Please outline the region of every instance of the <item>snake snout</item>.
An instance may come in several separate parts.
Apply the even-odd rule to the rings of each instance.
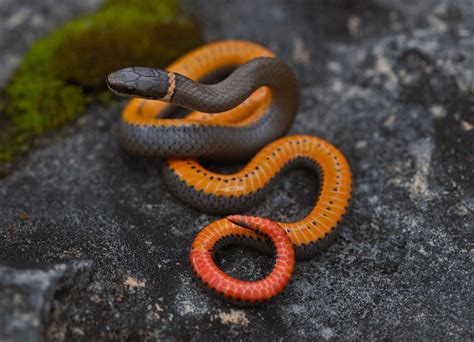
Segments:
[[[123,70],[116,71],[112,73],[107,76],[106,81],[108,88],[113,92],[118,95],[124,96],[133,95],[136,87],[133,85],[138,77],[127,70],[129,69],[121,69]],[[130,76],[134,76],[133,78]]]

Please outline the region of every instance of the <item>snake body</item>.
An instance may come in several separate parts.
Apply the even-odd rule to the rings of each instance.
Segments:
[[[134,97],[124,109],[120,126],[120,140],[126,151],[140,155],[168,158],[164,172],[164,177],[172,193],[193,207],[214,214],[233,214],[245,211],[260,201],[274,181],[289,168],[308,167],[319,174],[321,183],[319,196],[313,209],[304,219],[293,223],[274,222],[267,219],[235,215],[211,223],[198,234],[191,248],[190,259],[194,272],[211,290],[236,303],[256,303],[272,298],[286,287],[293,271],[294,259],[313,255],[334,229],[346,210],[351,194],[351,172],[346,159],[335,147],[322,139],[310,136],[292,136],[281,138],[288,130],[296,114],[298,105],[298,86],[293,72],[266,49],[253,43],[241,41],[225,41],[207,45],[191,52],[164,70],[134,67],[120,70],[107,77],[109,88],[118,95]],[[229,243],[246,243],[265,249],[269,241],[273,243],[276,259],[275,267],[267,277],[256,282],[244,282],[226,275],[215,264],[212,258],[214,251]],[[253,156],[244,169],[232,174],[219,174],[206,169],[195,158],[231,161],[243,160]],[[229,66],[239,66],[225,80],[213,85],[196,82],[215,70]],[[193,110],[189,115],[181,119],[162,118],[171,103]]]
[[[262,86],[267,86],[271,92],[273,100],[265,111],[251,122],[245,124],[233,123],[216,123],[185,119],[172,122],[160,121],[150,124],[141,124],[135,121],[123,120],[121,124],[121,138],[124,146],[129,152],[146,156],[174,158],[200,157],[219,160],[241,160],[249,157],[268,143],[285,134],[291,125],[298,108],[298,90],[296,78],[291,69],[276,58],[258,57],[243,64],[223,81],[212,85],[198,83],[183,75],[175,72],[141,67],[127,68],[111,74],[108,78],[109,87],[118,95],[137,96],[169,102],[175,105],[206,113],[220,113],[237,107]]]

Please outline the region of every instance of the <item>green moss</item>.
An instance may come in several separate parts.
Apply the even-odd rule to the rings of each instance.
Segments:
[[[44,39],[36,42],[27,53],[5,90],[5,104],[0,122],[8,122],[11,127],[0,139],[0,160],[10,160],[19,152],[28,148],[28,141],[50,129],[58,127],[82,114],[90,102],[108,103],[112,98],[107,91],[104,79],[108,73],[121,68],[135,65],[157,67],[163,67],[201,42],[201,31],[194,23],[179,14],[175,0],[108,0],[98,12],[73,20]]]

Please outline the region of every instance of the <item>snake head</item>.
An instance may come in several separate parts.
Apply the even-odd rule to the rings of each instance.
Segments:
[[[127,97],[137,97],[149,99],[162,99],[167,95],[170,84],[168,74],[168,72],[164,70],[144,67],[132,67],[119,70],[109,74],[106,80],[107,85],[112,92],[117,95]]]

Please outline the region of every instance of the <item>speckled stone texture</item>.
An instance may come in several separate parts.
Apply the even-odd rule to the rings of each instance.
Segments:
[[[68,326],[56,318],[62,315],[74,301],[73,297],[82,296],[82,290],[89,284],[91,271],[91,261],[73,260],[65,263],[47,264],[36,266],[11,267],[4,265],[0,265],[0,341],[9,340],[28,341],[35,340],[39,336],[46,336],[57,339],[64,339]]]
[[[188,249],[200,228],[217,218],[187,208],[169,194],[160,175],[161,162],[132,157],[120,151],[116,134],[121,104],[107,108],[91,107],[88,114],[68,129],[68,135],[30,154],[12,175],[0,180],[0,254],[1,264],[0,303],[8,301],[10,310],[0,309],[0,340],[16,340],[10,332],[18,313],[38,324],[27,339],[65,339],[90,340],[119,339],[220,340],[224,339],[259,340],[473,340],[472,241],[474,225],[474,117],[473,113],[474,3],[470,0],[448,1],[355,1],[185,0],[184,5],[204,26],[208,39],[239,38],[250,39],[269,47],[294,68],[301,82],[301,107],[291,133],[313,134],[329,140],[347,156],[354,172],[354,193],[351,210],[342,223],[339,237],[319,257],[297,263],[292,281],[278,300],[257,308],[245,309],[233,307],[207,295],[194,281],[188,260]],[[309,212],[316,195],[317,182],[312,173],[296,169],[276,185],[265,201],[249,213],[281,220],[294,220]],[[57,2],[15,1],[0,1],[0,18],[7,18],[27,5],[45,18],[39,29],[29,25],[10,32],[6,24],[15,20],[0,20],[0,33],[13,42],[20,37],[38,36],[75,13],[77,1],[62,1],[68,9],[58,14]],[[272,264],[270,258],[234,247],[216,256],[220,267],[236,276],[252,280],[266,274]],[[12,49],[1,38],[1,71],[6,75],[13,66],[2,57]],[[41,273],[50,290],[45,296],[41,283],[27,280],[31,272]],[[23,294],[28,289],[44,302],[31,304]],[[81,271],[65,272],[73,263],[85,264]],[[79,286],[61,286],[62,282],[83,284]],[[14,300],[2,297],[9,290]],[[26,282],[15,281],[24,273]]]
[[[47,32],[77,15],[86,13],[98,8],[101,2],[100,0],[83,0],[79,1],[69,0],[60,1],[50,0],[43,0],[39,1],[31,0],[0,0],[0,86],[3,87],[6,83],[12,71],[21,61],[21,57],[32,43],[36,39],[43,37]]]

